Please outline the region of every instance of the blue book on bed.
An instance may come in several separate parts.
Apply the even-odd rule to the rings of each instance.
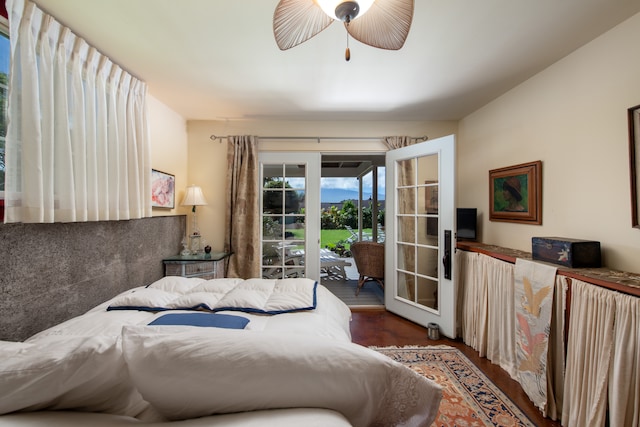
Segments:
[[[204,313],[172,313],[170,314],[165,314],[155,319],[148,325],[184,325],[206,327],[214,327],[234,329],[244,329],[249,322],[245,317],[224,314]]]

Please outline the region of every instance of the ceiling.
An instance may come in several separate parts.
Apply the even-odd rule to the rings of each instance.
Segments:
[[[272,19],[278,0],[34,0],[37,4],[133,74],[147,82],[152,95],[188,120],[457,120],[474,111],[629,17],[640,11],[640,0],[416,0],[413,23],[404,47],[398,51],[384,51],[350,40],[351,62],[345,62],[346,32],[337,22],[310,40],[287,51],[279,51],[273,38]]]

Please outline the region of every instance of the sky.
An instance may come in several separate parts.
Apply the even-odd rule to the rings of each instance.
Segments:
[[[358,192],[358,178],[322,178],[321,185],[322,188],[335,188],[355,191]],[[385,167],[378,168],[378,176],[379,198],[384,200],[385,190]],[[363,178],[363,193],[367,194],[371,194],[372,182],[372,174],[370,173]]]

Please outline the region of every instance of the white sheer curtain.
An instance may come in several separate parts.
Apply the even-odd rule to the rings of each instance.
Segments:
[[[151,173],[146,101],[146,84],[129,74],[28,0],[6,0],[10,26],[11,60],[8,115],[9,121],[6,143],[6,163],[5,222],[62,222],[133,219],[151,216]]]
[[[623,425],[640,426],[640,298],[629,295],[616,294],[615,339],[612,365],[609,384],[609,422],[611,426]]]
[[[564,403],[562,417],[562,425],[569,426],[604,425],[608,415],[608,424],[612,426],[638,426],[640,422],[640,299],[605,289],[577,280],[572,280],[571,315],[569,325]]]
[[[565,398],[562,422],[563,426],[604,426],[607,407],[607,383],[612,352],[615,314],[615,302],[614,293],[578,280],[574,280],[572,286],[571,314],[569,324],[565,384]]]
[[[461,284],[459,291],[464,295],[461,307],[464,342],[478,351],[479,355],[487,358],[507,371],[512,377],[516,379],[515,340],[514,279],[514,265],[482,254],[457,250],[457,261],[464,275],[460,276]]]

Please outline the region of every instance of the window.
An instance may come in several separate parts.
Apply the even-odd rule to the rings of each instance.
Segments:
[[[0,17],[0,222],[4,222],[4,201],[5,179],[5,143],[7,131],[7,110],[8,88],[8,78],[10,58],[10,46],[8,32],[8,25],[6,19]]]

